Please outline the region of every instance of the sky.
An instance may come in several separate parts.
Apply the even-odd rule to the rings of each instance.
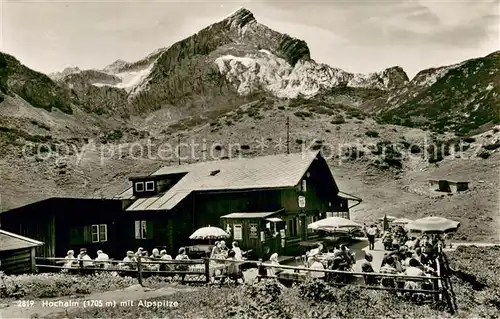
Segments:
[[[244,7],[253,12],[258,22],[278,31],[304,40],[308,43],[313,59],[347,71],[365,73],[379,71],[395,65],[401,66],[411,78],[419,71],[428,68],[452,64],[471,58],[483,56],[500,49],[500,0],[444,1],[432,0],[314,0],[303,2],[294,0],[284,1],[218,1],[99,0],[62,1],[56,0],[0,0],[0,50],[13,55],[28,67],[44,73],[59,71],[69,66],[77,66],[82,69],[102,68],[118,59],[133,61],[141,59],[156,49],[168,46],[223,18],[240,7]]]

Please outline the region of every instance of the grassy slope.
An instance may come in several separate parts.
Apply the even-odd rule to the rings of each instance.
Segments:
[[[500,124],[499,110],[500,89],[498,85],[500,78],[500,50],[485,57],[465,61],[462,65],[451,69],[428,88],[423,89],[409,85],[411,95],[402,95],[405,99],[400,100],[397,107],[382,113],[379,118],[389,123],[428,128],[440,131],[454,131],[461,134],[465,134],[486,124],[491,123]]]

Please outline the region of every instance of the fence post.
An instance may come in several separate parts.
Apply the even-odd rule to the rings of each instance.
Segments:
[[[84,272],[83,261],[80,257],[79,261],[80,275],[84,275],[85,274]]]
[[[210,271],[209,267],[210,259],[206,257],[203,258],[204,261],[205,269],[206,283],[209,283],[210,279]]]
[[[267,275],[262,273],[264,272],[262,271],[266,272],[265,267],[262,267],[262,259],[259,259],[258,268],[258,282],[260,282],[263,275]]]
[[[138,276],[138,280],[140,285],[143,286],[142,269],[141,259],[141,255],[138,255],[137,260],[137,266]]]

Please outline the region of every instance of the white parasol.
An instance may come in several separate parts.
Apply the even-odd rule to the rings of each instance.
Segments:
[[[441,217],[426,217],[424,218],[418,219],[407,224],[406,228],[411,231],[430,232],[441,232],[456,231],[459,227],[461,223]]]
[[[393,221],[392,220],[392,224],[396,224],[401,225],[407,224],[411,222],[412,222],[412,220],[405,218],[399,218],[397,219]]]
[[[348,219],[343,218],[339,217],[329,217],[312,223],[307,226],[308,229],[319,230],[331,231],[336,230],[348,228],[353,228],[360,227],[362,226]]]
[[[227,238],[231,236],[222,229],[217,227],[207,226],[209,227],[203,227],[195,231],[189,238],[192,239],[204,240],[209,239],[216,239]]]

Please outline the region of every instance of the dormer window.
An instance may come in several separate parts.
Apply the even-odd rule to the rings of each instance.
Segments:
[[[138,192],[143,192],[144,190],[144,182],[136,182],[134,186],[135,186],[135,191]]]
[[[155,182],[153,181],[148,181],[146,182],[145,183],[145,190],[148,191],[155,191]]]

